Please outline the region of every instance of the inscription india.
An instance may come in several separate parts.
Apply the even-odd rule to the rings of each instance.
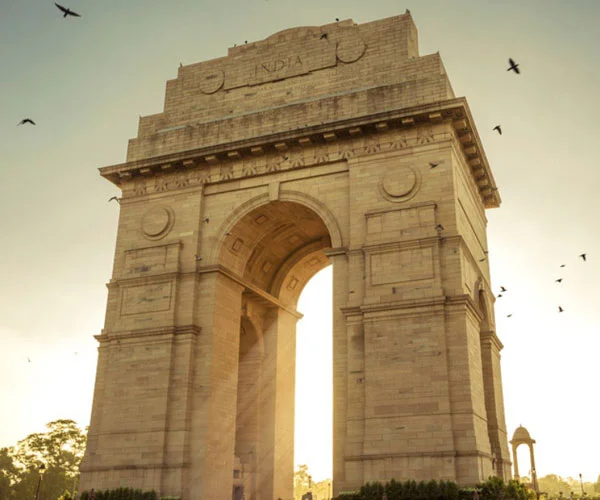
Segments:
[[[291,56],[279,58],[259,64],[255,65],[255,78],[260,79],[265,75],[269,75],[276,74],[281,77],[305,73],[302,58],[298,55],[295,56]]]
[[[271,48],[267,47],[262,50],[262,58],[253,61],[252,66],[239,65],[228,69],[228,77],[225,83],[225,88],[232,88],[245,85],[256,85],[272,81],[301,75],[336,65],[336,51],[335,44],[329,44],[315,36],[315,39],[305,41],[300,51],[295,43],[284,44]]]

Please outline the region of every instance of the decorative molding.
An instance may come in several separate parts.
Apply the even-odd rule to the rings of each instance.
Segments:
[[[172,208],[164,205],[156,206],[147,211],[143,216],[140,224],[142,233],[145,238],[151,240],[156,240],[161,239],[167,235],[171,230],[175,221],[175,214]],[[161,186],[167,186],[167,183],[163,180]],[[158,191],[162,191],[164,189],[158,189]],[[157,177],[157,180],[163,178]]]
[[[169,165],[168,170],[211,170],[209,166],[222,161],[244,161],[244,157],[253,156],[262,151],[267,158],[272,153],[298,149],[298,139],[307,138],[314,144],[338,142],[342,145],[352,140],[352,132],[360,131],[363,138],[378,134],[383,139],[386,134],[392,134],[393,138],[388,149],[392,150],[415,146],[422,146],[445,140],[457,140],[466,162],[478,171],[472,174],[479,179],[479,193],[485,208],[498,207],[501,200],[465,98],[456,98],[444,102],[385,112],[359,117],[340,123],[322,123],[318,125],[307,125],[303,130],[292,130],[258,138],[174,153],[101,168],[101,175],[117,185],[127,187],[130,181],[140,175],[159,175],[165,172],[162,166]],[[372,154],[372,146],[365,147],[364,143],[355,143],[352,147],[342,146],[339,152],[329,151],[329,162],[344,160],[355,155]],[[202,183],[225,182],[212,172],[208,172]],[[297,161],[295,168],[314,165],[313,161],[323,161],[322,157],[313,160]],[[252,175],[262,175],[267,168],[257,168],[257,173]],[[436,127],[446,125],[446,130],[438,134]],[[242,157],[237,160],[229,158],[228,152],[237,152],[233,157]],[[139,197],[143,193],[139,187],[134,193]],[[162,190],[173,187],[160,184]],[[387,150],[382,141],[381,151]],[[131,196],[130,189],[124,196]],[[286,168],[279,166],[278,171]],[[449,133],[448,125],[453,129]],[[195,183],[190,178],[190,185]]]

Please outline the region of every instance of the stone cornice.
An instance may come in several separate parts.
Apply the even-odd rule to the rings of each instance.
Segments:
[[[460,306],[465,308],[470,314],[474,316],[477,322],[481,322],[482,318],[481,312],[479,310],[472,297],[468,294],[462,294],[460,295],[456,295],[451,297],[447,297],[447,305],[452,306]]]
[[[485,331],[481,333],[481,342],[489,342],[493,346],[500,352],[504,346],[498,337],[495,331]]]
[[[195,325],[185,325],[181,326],[169,326],[121,331],[107,332],[103,331],[100,335],[96,335],[95,338],[101,343],[113,340],[125,340],[138,339],[155,337],[180,336],[191,335],[195,337],[199,335],[201,331],[201,328]]]
[[[501,201],[499,194],[466,100],[461,97],[440,102],[384,112],[267,135],[123,163],[100,168],[101,175],[117,185],[128,179],[153,176],[174,172],[181,174],[176,183],[179,188],[188,187],[191,181],[183,176],[191,171],[203,171],[205,175],[197,175],[198,184],[225,182],[237,179],[233,166],[237,162],[266,156],[271,158],[263,172],[252,168],[240,169],[239,177],[269,174],[281,170],[345,160],[351,157],[379,153],[387,148],[391,150],[412,146],[423,146],[438,141],[434,135],[422,129],[443,123],[451,123],[465,159],[470,168],[485,208],[498,207]],[[386,143],[383,149],[380,136],[373,142],[366,141],[358,150],[351,147],[354,139],[361,137],[366,139],[392,130],[405,131],[416,128],[420,131],[410,144],[399,141]],[[328,144],[334,142],[340,143],[339,153],[316,155],[308,159],[295,153],[305,150],[308,146]],[[219,165],[221,169],[217,175],[206,175],[209,167]],[[163,182],[158,191],[166,189]],[[293,158],[285,160],[288,155]]]
[[[214,265],[204,266],[198,269],[197,274],[219,273],[236,282],[240,285],[245,288],[246,292],[252,294],[255,299],[267,306],[274,306],[286,311],[294,317],[298,319],[302,318],[303,314],[283,303],[277,298],[269,293],[246,281],[240,276],[221,265]]]

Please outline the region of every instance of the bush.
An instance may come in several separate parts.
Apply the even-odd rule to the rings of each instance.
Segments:
[[[361,498],[359,492],[353,491],[349,492],[340,492],[336,500],[361,500]]]
[[[116,488],[118,489],[104,490],[99,490],[95,491],[95,500],[158,500],[158,497],[155,491],[148,491],[144,492],[140,489],[126,488]],[[79,500],[90,500],[90,495],[88,491],[83,491]]]

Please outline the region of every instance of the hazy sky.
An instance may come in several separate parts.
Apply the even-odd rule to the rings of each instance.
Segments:
[[[456,95],[467,97],[503,199],[501,208],[488,211],[490,263],[494,290],[504,285],[509,291],[496,302],[497,333],[503,342],[503,381],[509,434],[522,422],[536,440],[537,474],[558,473],[593,480],[600,474],[600,434],[597,430],[600,335],[600,200],[596,190],[600,184],[599,144],[600,88],[600,1],[474,1],[420,0],[407,4],[385,0],[168,0],[62,0],[83,17],[63,19],[51,0],[1,0],[0,17],[0,206],[2,238],[0,269],[0,446],[12,445],[54,418],[72,418],[85,426],[89,420],[96,363],[96,340],[103,325],[107,293],[104,284],[110,279],[119,206],[106,200],[120,192],[97,174],[96,168],[124,161],[128,138],[136,136],[138,116],[161,112],[166,81],[175,77],[179,66],[226,55],[232,44],[262,39],[287,27],[328,24],[337,17],[361,23],[403,13],[409,7],[419,30],[421,55],[440,51]],[[329,441],[331,401],[319,400],[318,391],[327,386],[316,367],[331,371],[329,320],[314,306],[317,324],[302,339],[326,344],[299,345],[298,351],[322,352],[323,358],[307,367],[299,358],[299,378],[310,396],[299,396],[313,407],[323,431],[308,425],[317,442],[310,444],[304,430],[296,461],[307,462],[316,480],[330,475],[330,461],[320,462],[309,454]],[[508,56],[517,60],[523,73],[519,76],[506,72]],[[311,296],[323,304],[326,285],[318,284]],[[24,116],[36,120],[37,127],[15,127]],[[491,129],[501,123],[504,135],[500,137]],[[530,468],[523,456],[520,461],[522,474]],[[584,251],[589,255],[586,264],[576,257]],[[331,454],[318,449],[319,460]],[[310,305],[301,310],[310,316]]]

